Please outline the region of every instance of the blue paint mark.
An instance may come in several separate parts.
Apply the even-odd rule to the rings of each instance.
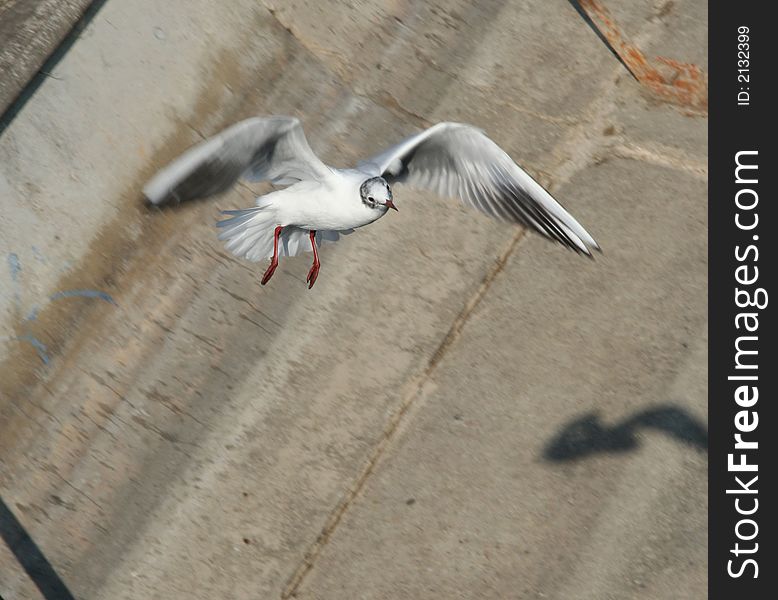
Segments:
[[[99,290],[87,289],[82,289],[78,290],[69,290],[57,292],[50,296],[50,300],[56,300],[62,298],[77,297],[94,298],[98,298],[116,306],[117,304],[112,297],[112,296],[105,292]]]
[[[39,312],[40,311],[40,307],[38,305],[34,305],[28,314],[25,318],[25,321],[32,321],[36,320]]]
[[[13,282],[18,282],[19,276],[22,270],[21,264],[18,255],[14,253],[9,253],[7,259],[9,267],[11,278]]]
[[[45,365],[49,365],[50,360],[47,353],[47,349],[45,345],[37,338],[30,334],[25,334],[14,338],[20,341],[26,341],[32,345],[35,349],[39,357]]]
[[[13,253],[8,253],[7,260],[12,282],[13,296],[13,301],[16,306],[17,310],[21,310],[21,303],[22,305],[19,277],[22,270],[21,263],[17,254]]]
[[[110,294],[99,290],[89,289],[77,289],[57,292],[48,297],[50,301],[73,297],[96,298],[117,306],[117,304]],[[6,257],[14,292],[14,299],[17,307],[21,312],[20,276],[22,268],[19,256],[15,253],[9,253]],[[50,360],[47,348],[39,339],[29,332],[19,336],[11,338],[0,338],[5,340],[9,339],[26,342],[33,346],[44,365],[50,365]],[[37,304],[32,306],[23,322],[36,321],[41,307]],[[38,260],[45,263],[46,259],[36,246],[32,246],[33,253]]]
[[[37,246],[33,245],[31,247],[33,254],[37,260],[45,264],[47,261],[45,257],[41,251]]]

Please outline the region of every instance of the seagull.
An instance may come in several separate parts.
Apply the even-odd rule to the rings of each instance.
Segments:
[[[237,256],[252,261],[271,260],[260,282],[267,285],[279,264],[279,256],[294,256],[304,251],[313,251],[313,263],[306,280],[309,290],[316,282],[320,268],[318,247],[373,222],[396,208],[391,187],[398,183],[428,189],[441,196],[459,198],[464,204],[499,220],[522,224],[587,257],[600,248],[590,234],[541,186],[479,128],[455,122],[440,122],[348,170],[326,166],[311,149],[297,117],[274,116],[245,119],[191,148],[160,171],[143,188],[144,196],[155,206],[171,200],[181,201],[212,196],[224,192],[239,180],[268,181],[280,188],[257,198],[254,208],[222,211],[228,218],[216,223],[227,250]]]

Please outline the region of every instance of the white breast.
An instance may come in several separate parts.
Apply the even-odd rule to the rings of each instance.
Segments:
[[[362,202],[359,189],[365,175],[344,171],[334,171],[332,177],[323,182],[304,181],[273,193],[272,201],[285,225],[293,225],[304,229],[322,231],[338,231],[357,228],[368,224],[380,218],[386,211],[369,208]]]

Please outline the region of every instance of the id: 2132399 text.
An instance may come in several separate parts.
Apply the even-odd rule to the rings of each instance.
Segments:
[[[738,106],[750,106],[750,53],[751,49],[750,44],[750,28],[747,26],[738,26],[737,47],[737,79],[739,87],[737,98],[737,102]]]

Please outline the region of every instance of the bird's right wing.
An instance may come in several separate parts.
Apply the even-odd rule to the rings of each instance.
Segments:
[[[277,185],[287,185],[303,180],[323,180],[331,171],[314,153],[308,144],[299,120],[293,117],[247,118],[190,149],[156,174],[144,187],[143,193],[152,204],[160,204],[169,199],[184,200],[207,197],[227,190],[241,177],[257,180],[268,180]]]
[[[402,183],[434,191],[444,197],[458,197],[464,204],[495,218],[523,224],[576,251],[591,256],[591,250],[599,250],[598,244],[577,220],[570,214],[538,183],[480,129],[460,123],[439,123],[360,163],[359,167],[367,174],[383,177],[389,184]]]

